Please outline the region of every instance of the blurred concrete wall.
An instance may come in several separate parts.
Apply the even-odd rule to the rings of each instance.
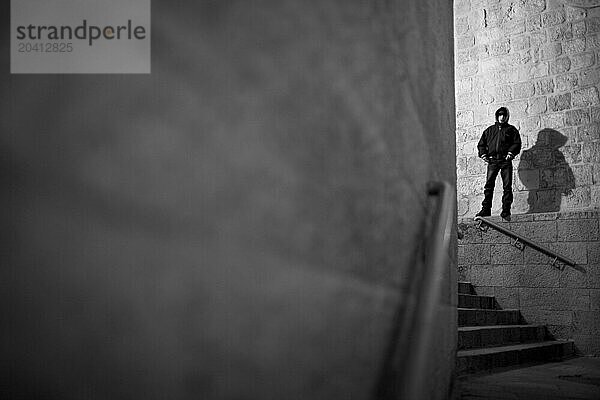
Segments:
[[[336,1],[249,1],[153,2],[152,75],[8,75],[8,59],[2,63],[1,91],[2,235],[1,301],[6,388],[15,397],[45,399],[201,399],[367,399],[378,384],[395,313],[410,298],[409,277],[422,263],[421,245],[430,207],[425,188],[427,180],[455,180],[455,162],[452,3],[429,0],[360,2]],[[445,398],[450,384],[456,337],[454,264],[445,278],[431,367],[430,398]],[[1,15],[8,16],[8,5],[3,3]],[[3,36],[2,46],[7,52],[8,38]]]
[[[473,216],[481,207],[486,166],[477,156],[476,145],[484,129],[494,123],[494,112],[501,106],[507,106],[511,113],[510,123],[519,128],[523,141],[523,152],[514,162],[514,196],[513,213],[534,213],[570,210],[578,211],[600,207],[600,9],[597,1],[565,0],[501,0],[497,1],[475,0],[455,0],[456,60],[457,152],[459,216]],[[501,185],[497,185],[493,213],[501,208]]]

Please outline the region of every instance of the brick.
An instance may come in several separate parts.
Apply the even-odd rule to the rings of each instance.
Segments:
[[[547,110],[546,98],[544,97],[537,97],[533,98],[530,98],[528,102],[528,106],[527,113],[530,115],[534,115],[542,113],[545,113]]]
[[[470,266],[465,266],[459,265],[457,268],[457,274],[459,281],[470,281]]]
[[[458,215],[459,217],[464,216],[468,213],[469,210],[468,205],[468,198],[463,197],[458,200]]]
[[[522,135],[528,132],[536,131],[539,130],[540,126],[540,117],[538,116],[532,116],[534,117],[530,117],[523,119],[519,122],[520,124],[520,130]]]
[[[571,108],[571,93],[566,93],[556,96],[552,96],[548,98],[548,103],[550,111],[560,111]]]
[[[591,194],[590,187],[582,186],[584,187],[576,187],[568,194],[564,197],[563,202],[563,207],[566,209],[579,209],[586,208],[590,207],[591,201]]]
[[[597,242],[595,243],[588,243],[587,250],[588,269],[593,268],[591,269],[600,270],[600,246]]]
[[[571,167],[574,178],[574,182],[576,182],[578,186],[587,185],[591,185],[593,182],[592,175],[593,177],[593,170],[591,165],[575,165]]]
[[[476,99],[473,93],[463,93],[461,94],[457,94],[455,101],[457,110],[469,110],[468,112],[471,114],[471,120],[473,120],[473,113],[471,110],[473,106]],[[458,112],[457,114],[457,126],[463,128],[466,126],[462,125],[462,126],[458,124]],[[467,126],[471,126],[473,121],[471,121]],[[463,113],[468,111],[461,111]]]
[[[590,124],[590,116],[588,110],[584,109],[576,109],[574,110],[570,110],[565,113],[565,121],[568,126],[573,126],[577,125]],[[575,100],[573,97],[573,102]]]
[[[572,23],[572,31],[573,37],[581,37],[585,35],[586,31],[586,25],[585,21],[581,20],[583,21],[577,21]]]
[[[546,27],[560,24],[565,22],[566,18],[564,10],[560,9],[555,10],[547,11],[542,14],[542,26]]]
[[[578,107],[595,106],[600,105],[600,99],[597,87],[586,87],[573,92],[572,102],[574,107]]]
[[[558,218],[559,213],[555,212],[550,212],[548,213],[538,213],[533,215],[534,219],[532,220],[537,221],[546,221],[557,220]]]
[[[538,242],[554,242],[557,238],[557,232],[556,221],[536,221],[532,222],[517,223],[511,224],[511,230],[531,240]]]
[[[600,34],[597,33],[592,35],[588,35],[586,38],[586,45],[587,49],[591,50],[596,49],[600,49]]]
[[[529,247],[524,252],[525,265],[514,266],[512,270],[507,270],[506,285],[510,287],[513,286],[541,288],[581,288],[586,287],[586,278],[584,274],[572,268],[567,267],[562,270],[551,265],[552,258],[545,255]]]
[[[483,91],[481,92],[480,92],[478,97],[479,101],[479,104],[483,104],[485,105],[493,103],[495,99],[493,95],[492,94],[488,92]]]
[[[571,61],[569,57],[560,57],[562,58],[558,58],[554,61],[550,61],[550,73],[553,74],[558,74],[566,72],[570,70],[571,66]]]
[[[590,292],[590,310],[593,311],[600,311],[600,289],[591,289]]]
[[[558,166],[554,166],[550,169],[543,169],[540,174],[540,189],[571,189],[575,186],[573,176],[571,171],[564,161],[561,163],[557,161]]]
[[[584,52],[586,48],[585,42],[586,43],[584,38],[575,38],[577,39],[570,40],[563,43],[562,44],[562,48],[565,54],[569,54],[567,55]]]
[[[584,333],[594,335],[600,335],[600,311],[584,311],[576,310],[573,314],[573,327],[575,333]]]
[[[534,78],[538,78],[547,76],[549,73],[549,66],[547,62],[542,62],[544,63],[538,63],[528,68],[528,74],[527,79]]]
[[[595,61],[595,57],[593,52],[588,52],[586,53],[574,54],[570,56],[571,62],[571,69],[574,70],[589,67],[593,65]]]
[[[462,16],[464,17],[457,17],[455,20],[455,35],[459,35],[458,36],[466,34],[469,30],[469,20],[467,16]]]
[[[458,0],[454,2],[454,12],[458,15],[465,14],[471,11],[471,4],[470,0]]]
[[[482,243],[482,236],[483,232],[473,223],[460,223],[459,227],[463,234],[463,238],[458,243],[462,245],[465,244]]]
[[[486,244],[470,244],[472,245],[460,246],[459,245],[458,258],[460,261],[461,265],[472,265],[486,263],[490,263],[490,245]]]
[[[571,39],[573,37],[571,24],[569,23],[560,25],[552,26],[548,28],[548,35],[551,41],[562,41]]]
[[[526,116],[527,109],[528,103],[526,100],[520,100],[516,101],[513,101],[506,103],[507,108],[510,110],[511,118],[516,119],[518,119]],[[494,106],[494,112],[495,110],[496,106],[495,108]]]
[[[575,345],[579,353],[584,356],[589,356],[600,357],[600,336],[594,334],[590,335],[574,334],[570,337],[575,341]]]
[[[456,114],[456,123],[457,127],[462,128],[473,125],[473,111],[458,111]]]
[[[600,17],[593,17],[595,18],[590,18],[586,20],[587,32],[589,34],[600,32]]]
[[[538,169],[519,169],[517,179],[514,180],[515,186],[518,190],[532,190],[539,189],[539,179],[540,173]]]
[[[508,53],[510,49],[510,42],[508,39],[504,39],[491,43],[488,49],[491,56],[497,56],[501,55],[508,54]]]
[[[542,44],[539,48],[539,56],[540,60],[548,61],[549,60],[553,60],[562,55],[562,46],[560,42],[551,42],[553,43]]]
[[[492,229],[488,229],[487,231],[482,234],[482,239],[483,243],[496,244],[509,244],[510,242],[510,238],[502,233]]]
[[[567,163],[570,164],[578,163],[582,161],[581,154],[581,145],[577,144],[573,144],[568,146],[563,146],[561,149]]]
[[[600,107],[592,107],[590,111],[591,121],[594,122],[600,122]]]
[[[529,97],[534,94],[534,87],[533,83],[529,82],[525,82],[521,83],[518,83],[512,86],[513,99],[514,98],[516,99]]]
[[[491,246],[491,264],[523,264],[523,255],[522,251],[513,246],[509,244],[499,244]]]
[[[573,73],[569,73],[564,75],[560,75],[555,78],[556,88],[559,91],[566,91],[571,90],[578,86],[578,79],[577,74]]]
[[[587,142],[596,141],[600,140],[600,125],[596,124],[590,124],[578,127],[577,134],[577,140],[580,142]]]
[[[535,82],[534,85],[534,93],[537,95],[544,95],[549,94],[554,92],[554,80],[551,78],[544,78],[546,79],[541,79]]]
[[[465,79],[460,79],[456,80],[455,87],[456,93],[463,93],[470,92],[474,89],[473,88],[472,78],[463,78]]]
[[[558,242],[549,244],[551,248],[560,254],[571,259],[575,262],[579,264],[587,264],[587,243],[583,242]]]
[[[530,32],[539,31],[542,27],[541,15],[531,15],[527,17],[526,22],[526,30]]]
[[[459,49],[465,49],[471,47],[475,45],[475,37],[472,35],[469,35],[465,36],[461,36],[456,38],[456,48]]]
[[[528,0],[526,3],[525,8],[526,6],[525,11],[528,13],[539,13],[543,12],[546,8],[546,0]]]
[[[505,35],[509,36],[513,36],[521,34],[525,32],[526,30],[526,24],[525,20],[513,20],[511,21],[507,21],[507,22],[503,24],[502,29]]]
[[[566,20],[569,21],[575,21],[580,20],[586,17],[587,13],[586,9],[577,7],[573,7],[566,5],[564,7],[566,14]]]
[[[545,30],[541,31],[531,32],[530,37],[530,42],[532,47],[538,47],[548,42],[548,36]]]
[[[576,241],[598,241],[599,237],[599,229],[598,220],[594,219],[587,220],[560,220],[557,222],[558,226],[558,240],[567,242]]]
[[[497,86],[493,88],[493,94],[496,100],[500,102],[513,99],[512,93],[512,89],[511,85],[505,85],[501,86]]]
[[[471,58],[471,52],[468,50],[459,50],[456,52],[455,59],[455,63],[459,65],[461,65],[467,63],[471,61],[476,61]]]
[[[467,158],[467,167],[466,174],[469,175],[481,175],[486,173],[486,165],[479,157],[475,156]]]
[[[511,41],[511,45],[512,51],[519,51],[529,49],[531,46],[530,36],[522,35],[521,36],[517,36],[512,38]]]
[[[494,296],[497,302],[502,309],[519,309],[520,307],[519,303],[518,290],[517,288],[495,287],[494,290]]]
[[[557,129],[561,128],[564,124],[565,119],[563,113],[554,113],[550,114],[545,114],[541,116],[541,123],[544,128]]]
[[[477,63],[474,63],[470,64],[465,64],[456,70],[456,75],[460,78],[464,78],[475,75],[478,71],[478,67]]]
[[[487,264],[485,265],[472,265],[470,271],[470,279],[472,283],[478,287],[481,286],[504,286],[506,272],[505,271],[506,266],[502,265],[491,265]],[[476,290],[478,294],[483,295],[480,290]]]
[[[584,143],[582,146],[582,160],[585,162],[600,163],[600,143],[596,142],[591,143]]]
[[[528,199],[531,193],[527,191],[521,191],[519,192],[515,192],[513,202],[511,209],[515,214],[520,213],[524,213],[529,212],[529,208]]]
[[[567,311],[545,310],[538,307],[532,307],[534,308],[520,306],[520,309],[523,317],[527,323],[532,324],[556,325],[571,326],[573,319],[573,313],[571,310]]]
[[[590,85],[594,85],[600,82],[600,69],[588,69],[590,70],[585,70],[580,72],[579,77],[579,82],[580,80],[582,86]]]
[[[539,308],[544,310],[567,311],[578,310],[587,311],[590,307],[590,298],[588,289],[543,288],[519,288],[519,300],[521,308]]]
[[[600,214],[598,212],[594,211],[564,211],[560,213],[559,214],[559,219],[583,219],[596,218],[600,218]]]
[[[572,333],[572,329],[571,326],[557,325],[545,325],[547,332],[552,338],[557,339],[569,339],[573,337]]]

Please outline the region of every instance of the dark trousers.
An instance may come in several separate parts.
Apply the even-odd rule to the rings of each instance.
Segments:
[[[487,167],[487,173],[486,182],[484,188],[484,199],[482,203],[482,208],[486,210],[491,210],[492,206],[492,201],[495,183],[498,173],[500,172],[503,184],[502,209],[505,211],[510,212],[511,205],[513,201],[512,184],[513,166],[511,161],[491,160]]]

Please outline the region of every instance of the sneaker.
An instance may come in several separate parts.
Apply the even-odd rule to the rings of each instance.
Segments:
[[[478,217],[484,217],[491,216],[491,210],[482,209],[482,210],[478,212],[475,216]]]
[[[511,219],[511,215],[509,211],[502,211],[500,215],[501,218],[507,221],[510,221]]]

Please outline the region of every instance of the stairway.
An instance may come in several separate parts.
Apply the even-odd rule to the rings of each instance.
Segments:
[[[458,339],[457,368],[458,374],[462,375],[522,364],[554,361],[566,358],[574,355],[574,343],[570,340],[555,340],[549,336],[545,327],[541,325],[529,325],[524,323],[519,310],[504,310],[499,308],[494,297],[476,295],[474,288],[469,282],[459,282],[458,298]]]

